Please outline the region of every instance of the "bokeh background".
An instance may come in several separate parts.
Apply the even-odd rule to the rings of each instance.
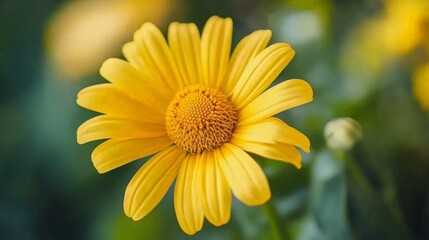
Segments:
[[[91,163],[90,152],[99,143],[76,144],[76,129],[82,122],[97,114],[78,107],[75,102],[77,92],[84,87],[105,81],[97,74],[101,63],[109,57],[121,57],[121,46],[132,39],[132,33],[145,21],[155,22],[165,32],[170,21],[195,22],[201,29],[210,15],[231,16],[234,22],[234,43],[254,30],[268,28],[273,30],[273,42],[289,42],[296,51],[296,56],[278,79],[301,78],[307,80],[314,88],[314,102],[279,115],[289,124],[303,131],[312,140],[311,154],[303,154],[303,166],[300,171],[288,164],[258,159],[268,176],[279,220],[287,239],[429,239],[429,0],[219,0],[76,0],[72,1],[42,0],[0,0],[0,159],[0,239],[273,239],[269,223],[261,207],[248,207],[234,200],[231,220],[227,225],[217,228],[206,222],[201,232],[190,238],[180,230],[175,218],[171,190],[156,209],[142,220],[135,222],[125,216],[122,208],[123,196],[127,183],[145,160],[140,160],[100,176]],[[346,150],[328,148],[323,133],[326,123],[340,117],[351,117],[361,125],[363,137],[353,148]]]

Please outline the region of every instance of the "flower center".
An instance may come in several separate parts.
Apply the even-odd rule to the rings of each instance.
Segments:
[[[215,89],[198,85],[192,85],[177,93],[169,105],[166,114],[166,127],[167,133],[171,140],[178,146],[192,154],[200,153],[206,150],[211,151],[221,146],[230,140],[238,118],[235,110],[232,104],[225,95]]]

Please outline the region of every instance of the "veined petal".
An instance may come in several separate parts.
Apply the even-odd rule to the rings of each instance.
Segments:
[[[203,210],[200,204],[200,200],[198,195],[198,191],[196,183],[198,178],[197,177],[197,155],[193,154],[188,154],[183,162],[177,177],[176,183],[174,191],[174,203],[177,220],[183,231],[190,235],[192,235],[201,230],[203,224],[204,216]]]
[[[170,24],[168,32],[168,40],[171,51],[174,59],[182,78],[185,85],[187,86],[199,83],[202,78],[201,51],[200,36],[199,31],[195,24],[184,24],[175,22]]]
[[[91,141],[110,138],[145,138],[165,136],[167,135],[164,124],[157,124],[140,121],[125,119],[120,118],[108,115],[99,115],[85,122],[78,128],[77,133],[77,140],[79,144],[83,144]]]
[[[310,142],[308,138],[303,134],[294,128],[289,126],[281,120],[275,117],[271,117],[252,124],[236,126],[233,134],[233,138],[254,142],[257,142],[273,144],[279,142],[290,144],[299,147],[308,153],[310,150]]]
[[[204,214],[211,223],[216,226],[222,225],[228,222],[230,218],[231,208],[231,190],[226,179],[225,178],[217,160],[216,159],[213,151],[208,152],[204,151],[198,159],[198,171],[197,175],[199,179],[196,182],[199,189],[199,197],[201,201]]]
[[[88,87],[83,89],[78,93],[77,104],[85,108],[98,112],[107,114],[118,117],[156,123],[163,122],[165,118],[165,111],[161,112],[159,109],[155,109],[153,106],[147,105],[135,99],[121,91],[117,87],[109,83],[104,84],[100,84]]]
[[[223,91],[227,96],[231,95],[234,89],[234,88],[249,62],[266,47],[270,39],[272,34],[270,30],[259,30],[252,33],[245,37],[239,42],[235,48],[230,60],[227,73],[225,79],[225,83]]]
[[[144,217],[161,201],[176,177],[186,153],[176,146],[171,146],[156,155],[144,164],[131,180],[126,188],[124,202],[124,210],[127,216],[131,217],[132,219],[136,221]]]
[[[203,84],[218,89],[225,82],[224,80],[225,74],[227,70],[230,54],[232,38],[232,22],[231,18],[221,18],[217,16],[212,16],[207,22],[203,30],[201,40],[201,53],[203,76]]]
[[[93,163],[95,167],[99,173],[104,173],[133,161],[147,156],[155,153],[173,144],[168,136],[163,136],[161,137],[148,138],[138,139],[110,139],[102,143],[95,148],[91,156]]]
[[[220,164],[222,170],[231,187],[233,193],[239,200],[248,205],[261,205],[270,199],[271,195],[267,179],[261,167],[250,156],[237,146],[227,143],[217,149],[214,153]]]
[[[133,98],[153,106],[156,109],[165,110],[174,95],[172,94],[166,94],[163,88],[163,85],[159,85],[157,81],[150,79],[144,75],[145,71],[141,71],[132,66],[131,64],[123,60],[114,58],[110,58],[104,62],[100,70],[100,74],[109,81],[111,82],[121,90],[129,95]]]
[[[312,101],[313,97],[313,92],[311,86],[306,81],[298,79],[292,79],[283,82],[269,89],[256,98],[241,110],[239,112],[239,125],[250,124],[272,116],[281,112]]]
[[[147,73],[152,81],[156,81],[162,87],[161,89],[171,95],[177,92],[184,84],[174,62],[173,56],[163,35],[159,29],[153,24],[148,22],[143,24],[141,28],[134,33],[134,41],[137,45],[138,52],[141,59],[143,71]]]
[[[288,43],[276,43],[265,49],[250,61],[240,78],[235,86],[231,99],[235,104],[238,109],[245,107],[248,103],[254,99],[268,87],[272,83],[291,60],[295,53]]]
[[[230,142],[235,145],[248,152],[254,153],[263,157],[274,160],[278,160],[290,163],[296,166],[298,169],[301,168],[301,156],[298,150],[293,146],[289,144],[279,142],[274,144],[261,142],[255,142],[244,140],[239,139],[233,137]]]

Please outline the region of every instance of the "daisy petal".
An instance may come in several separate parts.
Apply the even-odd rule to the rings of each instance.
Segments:
[[[77,133],[77,140],[79,144],[83,144],[91,141],[110,138],[146,138],[155,137],[166,136],[165,126],[162,124],[156,124],[139,121],[124,119],[119,118],[108,115],[99,115],[85,122],[78,128]]]
[[[122,49],[123,54],[129,63],[134,67],[140,69],[144,69],[144,66],[139,51],[137,47],[137,43],[133,42],[129,42],[125,44]]]
[[[291,60],[295,53],[288,43],[276,43],[265,49],[249,62],[240,78],[235,86],[232,96],[232,100],[238,109],[245,107],[248,103],[254,99],[268,87],[272,83]]]
[[[313,95],[312,89],[306,81],[298,79],[292,79],[283,82],[269,89],[256,98],[239,112],[239,125],[242,125],[256,122],[274,115],[281,112],[312,101]]]
[[[199,197],[201,201],[204,214],[211,223],[216,226],[222,225],[228,222],[230,218],[231,208],[231,190],[223,174],[218,162],[215,158],[213,151],[209,152],[203,152],[201,156],[198,159],[198,174],[199,179],[196,183],[199,189]]]
[[[252,59],[264,49],[268,43],[270,39],[272,34],[270,30],[258,30],[243,38],[237,45],[232,55],[228,66],[228,70],[225,79],[227,79],[223,91],[227,96],[231,95],[234,88],[246,67],[251,59]]]
[[[137,139],[110,139],[102,143],[95,148],[91,156],[93,163],[95,167],[99,173],[104,173],[133,161],[147,156],[157,152],[171,145],[172,143],[169,137],[165,136],[160,137]]]
[[[111,82],[122,91],[125,92],[133,98],[151,105],[156,109],[165,110],[173,96],[165,93],[162,85],[157,84],[157,82],[144,75],[142,71],[138,70],[129,63],[123,60],[114,58],[110,58],[104,62],[100,70],[100,74],[106,79]]]
[[[117,87],[109,83],[107,84],[99,84],[85,88],[78,93],[77,104],[83,107],[94,111],[111,115],[123,118],[138,120],[155,123],[163,121],[165,118],[165,113],[156,110],[153,106],[149,106],[133,98],[119,90]]]
[[[224,19],[213,15],[207,22],[203,30],[201,38],[201,54],[203,73],[203,82],[204,84],[218,89],[224,81],[225,74],[227,70],[232,40],[232,21],[229,17]]]
[[[248,205],[261,205],[270,199],[271,195],[267,179],[259,165],[250,156],[237,146],[227,143],[217,149],[214,153],[220,164],[222,170],[231,187],[233,193],[239,200]]]
[[[126,215],[136,221],[144,217],[159,203],[166,193],[173,182],[180,168],[182,162],[185,156],[185,152],[177,147],[175,146],[171,146],[156,155],[144,164],[131,180],[126,188],[124,202],[124,210]]]
[[[202,79],[201,60],[200,35],[198,29],[195,24],[183,24],[175,22],[170,24],[168,32],[168,40],[170,47],[172,53],[177,66],[182,77],[183,81],[185,85],[191,85],[199,83]]]
[[[196,186],[197,178],[197,163],[197,155],[189,154],[183,162],[177,177],[176,183],[174,191],[174,203],[177,220],[183,231],[190,235],[192,235],[201,230],[203,224],[204,216],[203,210],[200,204],[200,200],[198,197],[198,190]]]
[[[143,24],[141,28],[134,33],[134,42],[137,44],[138,54],[141,60],[143,70],[150,74],[150,79],[158,84],[161,89],[171,95],[178,91],[184,85],[181,79],[173,58],[172,54],[162,33],[154,24],[148,22]]]
[[[232,137],[242,140],[254,142],[258,142],[274,144],[274,143],[279,142],[290,144],[299,147],[308,153],[310,149],[310,142],[308,138],[303,134],[294,128],[289,126],[281,120],[275,117],[271,117],[263,120],[256,123],[245,125],[236,126]]]
[[[289,144],[279,142],[273,144],[261,142],[255,142],[243,140],[235,138],[231,138],[231,143],[235,145],[248,152],[254,153],[263,157],[270,159],[277,160],[290,163],[299,169],[301,168],[301,156],[298,150],[293,146]]]

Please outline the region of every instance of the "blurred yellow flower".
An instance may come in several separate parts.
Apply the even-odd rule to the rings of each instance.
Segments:
[[[385,47],[394,54],[398,54],[399,55],[407,53],[418,47],[423,47],[427,45],[429,46],[429,0],[386,0],[386,8],[385,15],[380,19],[379,34],[383,37],[383,41],[381,46]]]
[[[145,0],[97,0],[79,1],[75,0],[67,3],[54,15],[47,25],[46,38],[46,47],[49,60],[53,65],[60,76],[70,78],[79,78],[91,74],[96,73],[104,60],[110,56],[118,54],[123,43],[127,41],[134,30],[144,21],[150,21],[160,24],[166,21],[171,12],[174,7],[174,0],[159,0],[155,1]]]
[[[413,91],[415,96],[421,105],[423,109],[428,110],[429,112],[429,62],[421,66],[416,69],[413,78]]]
[[[368,92],[368,90],[377,85],[377,81],[385,69],[386,65],[393,60],[404,56],[413,52],[422,52],[426,49],[429,55],[429,1],[425,0],[411,0],[407,1],[399,0],[385,0],[385,9],[375,17],[367,20],[357,27],[352,30],[343,47],[340,58],[342,67],[346,73],[346,81],[350,86],[351,92],[361,96]]]
[[[80,144],[101,139],[109,139],[95,148],[92,154],[92,162],[101,174],[140,158],[155,154],[133,177],[125,191],[124,212],[135,221],[145,217],[162,199],[175,179],[174,204],[178,223],[187,234],[194,234],[202,228],[204,217],[214,225],[219,226],[229,221],[231,209],[231,192],[246,205],[259,205],[265,203],[271,195],[267,179],[261,168],[246,151],[268,158],[291,163],[297,167],[301,168],[301,156],[296,147],[309,151],[310,143],[306,136],[272,115],[312,101],[312,89],[305,80],[294,79],[286,81],[266,90],[291,60],[295,52],[287,43],[276,43],[266,47],[271,37],[271,30],[257,30],[241,40],[230,57],[232,37],[232,19],[214,16],[209,19],[202,32],[201,36],[195,24],[171,23],[168,30],[168,43],[157,26],[146,22],[134,35],[134,40],[122,48],[127,61],[112,58],[105,61],[100,70],[102,76],[111,82],[88,87],[79,92],[77,102],[80,106],[103,114],[87,121],[80,126],[77,132],[77,139]]]
[[[386,63],[386,59],[391,55],[382,43],[384,38],[380,33],[384,27],[379,19],[373,19],[365,22],[352,31],[344,45],[344,49],[341,53],[341,63],[346,70],[351,73],[352,76],[356,76],[358,80],[363,82],[368,81],[367,83],[371,83],[375,76],[379,74],[380,71]]]
[[[365,58],[365,63],[371,65],[375,70],[381,67],[386,59],[403,55],[412,51],[419,47],[427,49],[429,54],[429,1],[425,0],[411,0],[407,1],[397,0],[386,0],[385,10],[381,14],[376,17],[366,21],[352,32],[350,39],[346,44],[345,58],[349,58],[352,55],[361,56]]]

